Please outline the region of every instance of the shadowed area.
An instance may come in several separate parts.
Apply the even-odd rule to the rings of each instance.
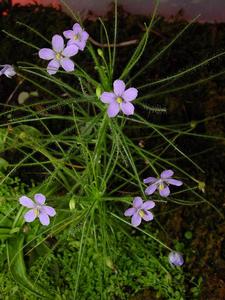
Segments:
[[[163,16],[168,17],[175,14],[182,9],[185,18],[191,19],[200,14],[199,21],[204,21],[213,22],[215,21],[220,22],[225,22],[225,0],[161,0],[160,2],[159,13]],[[64,1],[76,11],[80,11],[83,15],[91,11],[96,14],[104,14],[109,10],[110,4],[114,1],[110,0],[87,0],[83,1],[69,0]],[[155,1],[143,0],[119,0],[118,4],[122,5],[127,12],[138,14],[143,14],[145,15],[152,11],[153,6]],[[38,0],[37,3],[45,5],[50,5],[57,6],[61,4],[63,7],[63,3],[59,0]],[[23,5],[34,2],[31,0],[13,0],[13,4],[18,3]]]

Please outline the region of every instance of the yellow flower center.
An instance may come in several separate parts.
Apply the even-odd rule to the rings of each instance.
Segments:
[[[57,60],[60,60],[61,58],[61,53],[56,53],[56,56],[55,56]]]
[[[123,102],[123,99],[121,97],[117,97],[116,101],[118,102],[116,103],[120,103],[119,104]]]
[[[140,209],[139,214],[142,218],[145,216],[145,212],[142,210],[141,211]]]
[[[77,34],[75,34],[73,38],[74,38],[75,41],[79,39],[79,35]]]
[[[164,189],[164,185],[165,184],[161,183],[159,185],[159,190],[163,190]]]
[[[35,216],[39,216],[39,212],[40,213],[38,208],[36,208],[34,209],[35,215]]]

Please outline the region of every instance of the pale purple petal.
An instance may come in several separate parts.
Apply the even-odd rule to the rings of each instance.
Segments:
[[[62,55],[67,56],[65,57],[70,57],[75,55],[77,54],[79,50],[77,46],[75,45],[70,45],[68,46],[63,50]]]
[[[76,22],[73,26],[73,30],[74,34],[77,34],[82,32],[82,30],[81,26],[77,23]]]
[[[168,186],[166,187],[165,188],[161,190],[160,188],[159,191],[159,192],[162,197],[166,197],[169,196],[170,192],[170,190]]]
[[[133,115],[134,113],[134,108],[133,104],[132,104],[128,102],[122,102],[120,105],[121,109],[125,115]]]
[[[149,209],[153,209],[151,208],[155,207],[155,202],[153,201],[147,201],[145,202],[144,202],[141,208],[142,209],[146,210]]]
[[[65,37],[65,38],[70,39],[72,39],[74,37],[74,33],[73,30],[66,30],[68,31],[64,31],[63,34]]]
[[[41,210],[40,208],[41,213],[45,213],[52,217],[56,215],[56,213],[55,209],[49,206],[42,206]]]
[[[173,251],[169,253],[169,260],[170,264],[177,266],[182,266],[184,262],[184,260],[181,254],[181,253]]]
[[[47,68],[47,72],[51,75],[55,74],[58,70],[60,66],[59,62],[56,60],[51,60],[48,65]]]
[[[137,209],[141,207],[143,203],[143,201],[141,197],[135,197],[133,201],[133,207],[137,208]]]
[[[62,58],[60,61],[60,63],[63,69],[67,72],[75,71],[74,70],[74,63],[71,59],[67,58]]]
[[[118,103],[117,102],[113,102],[109,104],[107,111],[109,117],[111,118],[116,116],[119,112],[120,108]]]
[[[132,208],[127,209],[124,213],[125,216],[130,216],[134,215],[134,214],[136,211],[136,209],[132,207]]]
[[[110,103],[114,101],[115,101],[115,94],[112,92],[103,92],[100,97],[100,100],[104,103]]]
[[[53,50],[57,52],[58,53],[62,51],[63,51],[64,47],[64,41],[62,37],[62,36],[56,34],[56,35],[53,36],[52,40],[52,44]]]
[[[143,181],[145,184],[152,183],[156,182],[158,179],[154,177],[149,177],[143,180]]]
[[[0,76],[3,75],[7,67],[7,65],[0,65],[1,68],[2,66],[2,69],[0,71]]]
[[[173,176],[174,172],[171,170],[166,170],[162,172],[160,176],[162,179],[165,179],[170,177]]]
[[[121,97],[125,89],[125,83],[121,80],[115,80],[113,84],[114,90],[114,92],[116,95]]]
[[[55,58],[55,53],[52,49],[48,48],[42,48],[44,49],[40,49],[38,53],[39,57],[46,60],[50,60]]]
[[[169,184],[177,186],[181,186],[183,183],[184,182],[174,179],[166,179],[166,182]]]
[[[122,97],[124,100],[125,101],[132,101],[137,98],[138,92],[139,91],[135,88],[130,88],[126,90],[125,90],[122,95]]]
[[[49,225],[50,221],[48,214],[41,212],[38,217],[39,217],[39,219],[41,223],[41,224],[46,226]]]
[[[36,210],[32,209],[30,210],[24,214],[24,218],[26,221],[27,222],[33,222],[34,221],[36,217],[35,211]]]
[[[16,73],[13,67],[11,65],[10,67],[6,69],[4,73],[6,77],[10,78],[15,75],[16,75]]]
[[[86,45],[86,41],[84,40],[78,40],[74,41],[74,44],[82,51],[83,51]],[[71,40],[72,41],[71,39],[69,45],[71,42],[72,44]]]
[[[76,44],[75,40],[74,39],[73,37],[72,39],[68,40],[67,45],[68,46],[75,45],[79,48]]]
[[[153,184],[155,183],[152,184],[148,187],[146,188],[145,193],[146,195],[150,195],[154,193],[157,188],[157,184]]]
[[[132,225],[136,227],[140,225],[141,223],[141,218],[139,214],[137,213],[135,213],[132,217],[131,221]]]
[[[149,221],[153,220],[154,217],[152,213],[148,211],[145,211],[145,215],[142,217],[145,221]]]
[[[23,196],[19,198],[19,200],[20,204],[28,208],[34,208],[35,206],[34,202],[29,198],[27,196]]]
[[[73,38],[69,40],[68,39],[67,46],[76,45],[77,46],[75,43],[75,42],[74,38]],[[78,48],[79,48],[79,47],[78,46]]]
[[[34,200],[35,200],[37,204],[42,205],[45,203],[46,199],[46,198],[43,194],[39,193],[34,195]]]
[[[83,31],[81,35],[82,36],[82,40],[87,41],[88,37],[89,39],[89,34],[85,31]]]
[[[4,75],[9,78],[10,78],[15,75],[16,75],[16,74],[15,70],[13,66],[8,64],[4,64],[6,65],[0,65],[2,67],[3,67],[1,71],[0,72],[0,76],[3,75]]]

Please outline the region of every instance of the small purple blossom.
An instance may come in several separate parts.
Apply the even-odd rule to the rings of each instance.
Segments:
[[[182,254],[179,252],[174,251],[170,252],[168,257],[169,261],[170,264],[173,265],[178,266],[182,266],[184,264],[184,260]]]
[[[0,76],[3,75],[4,75],[9,78],[10,78],[15,75],[16,75],[16,74],[15,70],[13,66],[8,64],[4,64],[6,65],[0,65],[0,67],[4,67],[0,70]]]
[[[29,211],[25,213],[24,218],[27,222],[32,222],[38,217],[41,223],[41,224],[46,226],[49,225],[50,221],[49,216],[51,217],[55,216],[56,212],[55,211],[52,207],[44,205],[46,198],[43,194],[39,193],[40,194],[35,194],[34,197],[35,202],[26,196],[22,196],[19,200],[20,204],[30,209]]]
[[[153,201],[147,201],[143,203],[143,201],[141,197],[135,197],[133,201],[133,207],[132,207],[128,209],[124,212],[124,215],[128,217],[132,216],[131,222],[134,227],[136,227],[140,225],[142,219],[146,220],[144,221],[149,221],[153,220],[153,215],[149,210],[153,208],[155,206],[155,202]]]
[[[48,48],[44,48],[39,50],[39,57],[45,60],[50,60],[50,61],[47,67],[47,72],[51,75],[55,74],[58,70],[60,66],[67,72],[75,71],[74,70],[74,63],[70,58],[78,53],[78,47],[75,45],[69,45],[65,47],[64,46],[64,41],[61,35],[54,35],[52,38],[52,49]]]
[[[84,30],[82,28],[78,23],[76,23],[73,25],[73,29],[71,30],[64,31],[63,34],[65,37],[65,38],[69,39],[67,46],[68,45],[76,45],[79,49],[79,50],[83,51],[86,45],[87,39],[88,41],[89,34]]]
[[[144,183],[146,184],[150,183],[150,184],[146,189],[145,191],[146,195],[150,195],[153,194],[157,188],[159,192],[162,197],[166,197],[169,196],[170,192],[169,185],[181,186],[183,183],[184,182],[171,178],[173,176],[174,172],[171,170],[166,170],[161,173],[160,178],[150,177],[144,179]]]
[[[109,105],[107,111],[108,115],[110,118],[114,117],[118,114],[120,110],[126,115],[133,115],[134,113],[134,107],[132,103],[130,102],[137,98],[138,93],[137,89],[132,87],[125,90],[125,83],[121,80],[115,80],[113,84],[114,90],[113,88],[113,92],[103,92],[100,97],[100,100],[104,103],[110,104]]]

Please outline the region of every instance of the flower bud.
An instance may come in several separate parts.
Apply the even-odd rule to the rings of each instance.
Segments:
[[[0,71],[0,76],[3,75],[4,75],[9,78],[13,77],[15,74],[16,76],[16,74],[15,70],[13,66],[8,64],[4,64],[6,65],[0,65],[1,68],[2,66],[2,69]]]
[[[70,210],[74,210],[76,205],[75,199],[73,197],[69,202],[69,206]]]
[[[198,123],[194,120],[193,119],[190,123],[190,127],[193,129],[196,128],[197,124]]]
[[[97,86],[96,91],[96,95],[98,99],[100,97],[102,92],[101,91],[101,87],[99,86]]]
[[[169,262],[170,264],[176,266],[182,266],[184,262],[183,256],[182,256],[180,252],[173,251],[169,253],[169,258],[168,256]]]
[[[113,270],[114,269],[114,265],[112,261],[108,256],[106,259],[106,266]]]
[[[205,193],[205,182],[199,181],[198,182],[198,189],[204,193]]]
[[[100,57],[104,57],[103,52],[99,47],[97,50],[97,52]]]

